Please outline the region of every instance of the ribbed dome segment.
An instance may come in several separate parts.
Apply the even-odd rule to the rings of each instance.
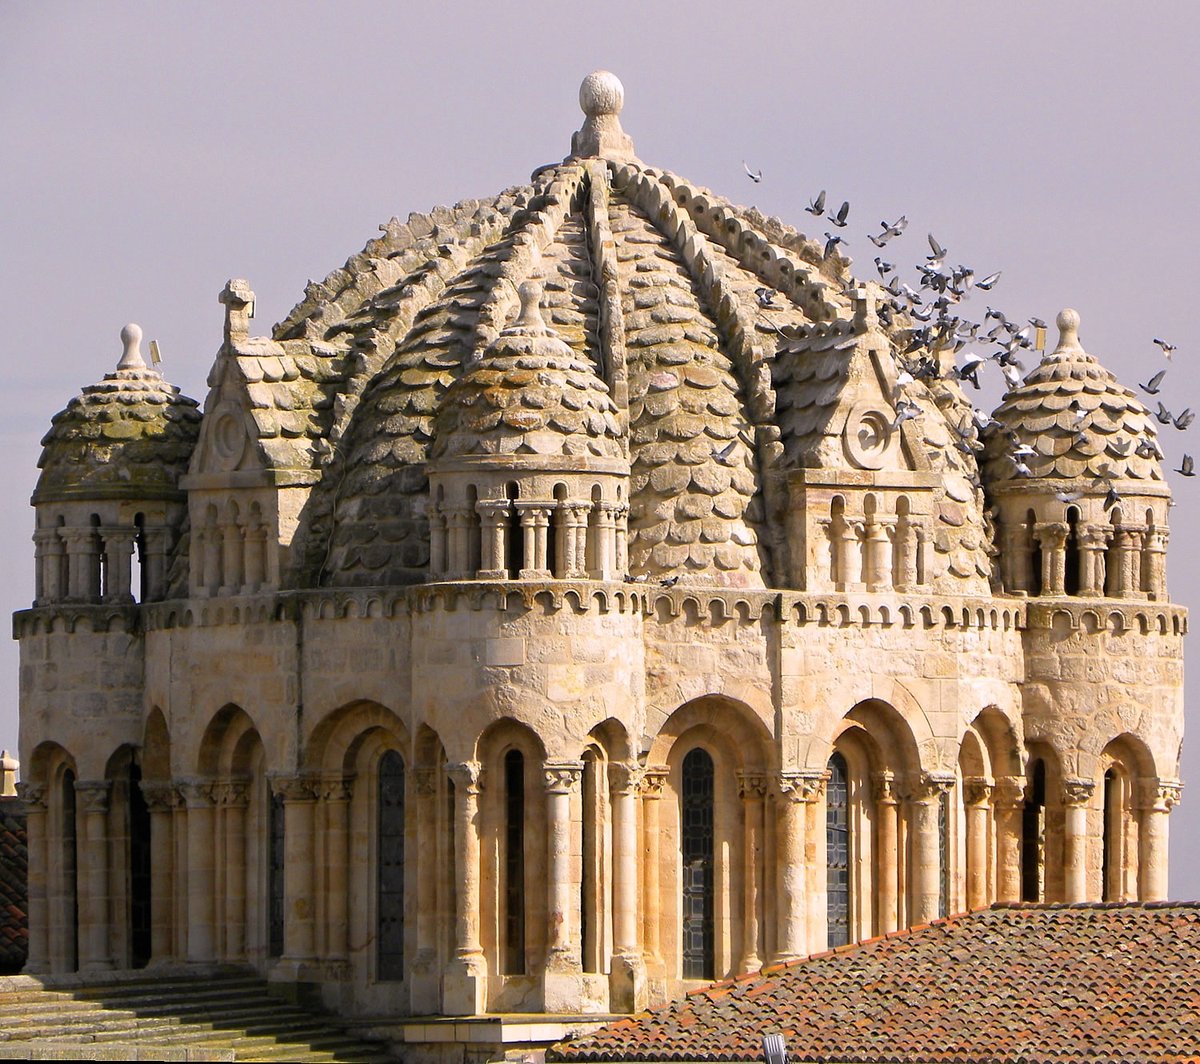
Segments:
[[[1028,374],[1022,383],[1008,392],[993,416],[997,424],[987,434],[984,455],[984,474],[991,484],[1030,478],[1018,469],[1013,451],[1032,477],[1062,479],[1091,478],[1163,481],[1153,416],[1135,395],[1078,344],[1078,314],[1067,310],[1059,314],[1060,339],[1058,345]]]
[[[142,331],[132,326],[125,329],[126,354],[117,370],[87,388],[52,419],[52,427],[42,441],[41,472],[34,495],[35,502],[80,498],[157,498],[178,496],[178,479],[185,474],[199,434],[200,416],[197,402],[166,382],[160,373],[145,366],[136,348]]]
[[[479,363],[450,386],[442,400],[435,419],[435,434],[430,456],[437,459],[479,455],[526,455],[622,458],[620,418],[606,385],[596,375],[593,366],[547,329],[538,316],[536,300],[542,289],[529,285],[533,306],[524,312],[517,326],[493,343]]]

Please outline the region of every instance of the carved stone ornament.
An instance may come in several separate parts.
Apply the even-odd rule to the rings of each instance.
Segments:
[[[937,800],[944,794],[949,793],[954,787],[957,781],[955,774],[951,772],[937,771],[922,772],[914,783],[912,798],[917,803]]]
[[[641,789],[643,775],[645,770],[639,765],[625,762],[611,762],[608,767],[608,775],[610,791],[615,794],[637,793]]]
[[[317,782],[307,777],[274,777],[270,782],[273,795],[281,796],[286,803],[299,803],[315,801],[317,795]]]
[[[644,797],[651,799],[661,798],[662,792],[669,775],[669,769],[665,766],[648,766],[644,769],[641,781],[641,792]]]
[[[175,784],[168,781],[154,781],[142,780],[138,785],[148,808],[152,812],[162,812],[169,811],[180,806],[181,798]]]
[[[738,773],[739,797],[744,800],[762,800],[768,792],[768,780],[765,774],[742,771]]]
[[[353,779],[339,777],[323,778],[318,785],[318,794],[322,801],[334,803],[350,801],[353,791]]]
[[[777,785],[777,792],[780,797],[792,802],[813,802],[823,795],[829,776],[828,772],[814,772],[784,771],[779,774]]]
[[[1139,785],[1141,808],[1169,812],[1181,801],[1182,783],[1175,780],[1160,780],[1151,779],[1141,781]]]
[[[892,771],[882,770],[871,774],[873,799],[877,802],[888,804],[895,804],[898,800],[895,775]]]
[[[583,761],[546,761],[543,767],[545,785],[548,793],[555,794],[568,794],[574,792],[581,779],[584,765]]]
[[[1089,779],[1068,777],[1063,779],[1062,791],[1063,803],[1067,806],[1082,806],[1087,804],[1091,799],[1095,790],[1095,781]]]
[[[213,793],[215,802],[222,807],[243,807],[249,804],[250,781],[242,779],[219,781],[213,785]]]
[[[847,457],[855,467],[868,470],[882,469],[896,449],[898,433],[892,426],[896,416],[876,403],[862,402],[852,407],[848,415],[843,432],[844,449]]]
[[[111,781],[105,780],[94,781],[80,780],[75,783],[76,798],[84,814],[91,814],[104,813],[108,810],[111,791]]]
[[[215,801],[214,781],[208,780],[187,780],[179,783],[178,790],[181,797],[187,808],[205,808],[213,805]]]
[[[1023,777],[1015,776],[1003,776],[996,780],[993,792],[993,805],[999,808],[1015,808],[1023,805],[1025,793],[1025,781]]]
[[[987,804],[993,792],[994,782],[991,777],[965,777],[963,781],[963,800],[965,805],[972,806]]]
[[[48,788],[43,784],[22,781],[16,784],[17,793],[24,804],[27,814],[46,812],[47,806]]]
[[[460,762],[448,764],[446,768],[447,773],[457,789],[469,794],[478,794],[481,788],[482,767],[479,761],[468,760]]]

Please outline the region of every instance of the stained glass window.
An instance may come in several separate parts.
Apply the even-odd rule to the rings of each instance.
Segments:
[[[683,877],[682,903],[683,921],[683,978],[714,979],[713,865],[714,861],[714,767],[711,755],[697,747],[684,757],[682,769],[681,841]]]
[[[827,858],[827,915],[828,943],[830,947],[848,943],[850,939],[850,908],[851,894],[850,871],[850,817],[848,775],[846,763],[842,755],[836,752],[828,763],[829,777],[826,796]]]

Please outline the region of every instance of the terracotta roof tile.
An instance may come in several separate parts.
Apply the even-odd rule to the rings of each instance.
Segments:
[[[729,983],[715,984],[678,1001],[556,1046],[546,1055],[549,1061],[665,1060],[714,1061],[762,1060],[761,1035],[782,1031],[791,1061],[872,1064],[885,1061],[960,1064],[979,1061],[1080,1064],[1108,1061],[1177,1062],[1200,1060],[1200,902],[1085,905],[1003,905],[830,951]]]

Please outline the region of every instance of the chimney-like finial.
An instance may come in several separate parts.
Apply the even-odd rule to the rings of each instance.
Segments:
[[[579,91],[579,103],[585,115],[583,126],[572,138],[572,157],[597,157],[619,162],[637,162],[632,139],[623,132],[619,117],[624,101],[624,89],[618,77],[607,70],[595,70],[584,78]]]
[[[19,767],[18,761],[11,756],[8,750],[0,750],[0,797],[11,797],[17,795],[16,784],[16,778]]]
[[[1080,316],[1077,311],[1071,308],[1065,308],[1057,314],[1056,322],[1060,335],[1054,353],[1058,353],[1073,350],[1082,350],[1078,335]]]
[[[541,336],[555,336],[554,332],[545,322],[541,314],[540,303],[543,292],[542,284],[536,279],[529,279],[522,283],[518,289],[520,308],[518,315],[511,325],[503,330],[503,335]]]
[[[148,368],[139,349],[143,335],[143,329],[136,323],[129,323],[123,327],[120,334],[123,345],[123,354],[117,365],[117,370],[144,370]]]

